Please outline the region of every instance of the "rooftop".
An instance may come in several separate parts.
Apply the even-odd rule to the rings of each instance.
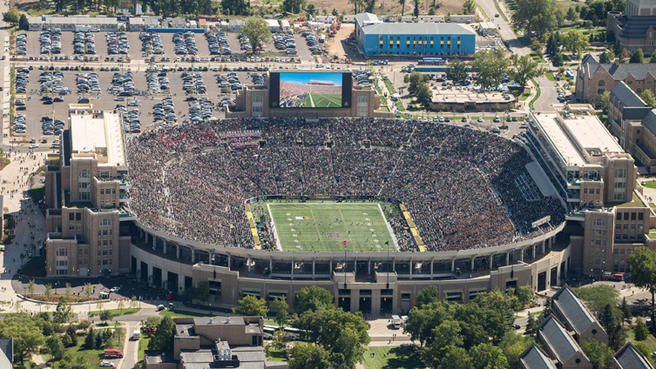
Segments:
[[[555,105],[557,112],[550,112],[534,113],[535,122],[551,142],[554,147],[567,166],[583,166],[589,162],[589,157],[613,153],[625,153],[619,144],[603,125],[596,115],[591,111],[592,107],[588,105],[577,104],[566,107],[559,105]]]
[[[581,334],[585,332],[595,320],[589,311],[577,297],[572,292],[568,286],[559,291],[556,295],[553,296],[553,301],[556,307],[569,322],[576,331],[577,333]]]
[[[126,156],[123,137],[123,128],[121,124],[119,114],[107,111],[100,114],[75,114],[71,115],[71,148],[73,157],[77,157],[94,156],[98,161],[99,165],[105,165],[126,166]]]
[[[573,339],[559,322],[551,315],[540,327],[538,330],[540,335],[547,345],[549,345],[557,360],[562,363],[566,362],[580,350],[579,347]]]
[[[520,360],[524,367],[532,369],[556,369],[556,367],[546,354],[541,350],[534,344],[533,344],[521,355]]]
[[[653,369],[653,367],[648,361],[637,349],[634,345],[628,342],[615,354],[615,359],[619,365],[620,369]]]
[[[410,35],[421,34],[443,34],[466,35],[475,35],[474,30],[469,26],[465,24],[453,23],[404,23],[389,22],[385,23],[378,23],[366,25],[362,28],[364,34],[388,34],[401,35],[406,34]]]
[[[240,325],[244,326],[245,324],[243,317],[239,316],[232,316],[230,317],[201,317],[193,319],[195,325]]]

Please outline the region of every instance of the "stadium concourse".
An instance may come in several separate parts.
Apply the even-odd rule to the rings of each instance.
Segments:
[[[339,119],[308,121],[298,118],[265,120],[223,120],[210,124],[184,124],[160,128],[130,139],[128,143],[129,174],[131,178],[130,209],[146,227],[182,238],[220,246],[253,248],[254,242],[244,208],[245,200],[262,196],[281,195],[293,198],[320,196],[375,197],[406,206],[428,251],[457,250],[493,246],[526,239],[564,221],[564,211],[558,200],[541,197],[524,166],[532,160],[519,145],[495,135],[453,126],[409,120]],[[404,218],[399,216],[387,216],[401,251],[416,251],[418,247]],[[274,249],[276,240],[267,221],[256,224],[264,249]],[[551,221],[536,230],[531,223],[550,215]]]

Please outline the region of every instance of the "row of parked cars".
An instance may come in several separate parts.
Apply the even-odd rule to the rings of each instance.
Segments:
[[[146,32],[141,32],[139,37],[142,42],[142,52],[146,55],[154,54],[159,55],[164,54],[164,49],[162,41],[160,36],[158,33]]]
[[[212,117],[212,104],[210,100],[206,97],[197,98],[193,97],[187,98],[189,109],[189,116],[191,121],[195,123],[200,123],[203,121]]]
[[[205,33],[211,55],[231,55],[232,53],[226,34],[223,32],[216,33],[212,32]]]
[[[106,38],[108,49],[108,54],[113,55],[118,54],[127,55],[129,50],[129,44],[127,34],[124,32],[117,32],[119,33],[111,32],[106,33]]]
[[[279,50],[285,50],[286,54],[292,55],[297,53],[296,48],[296,43],[292,31],[286,33],[280,32],[274,33],[272,36],[275,48]]]
[[[312,31],[303,31],[302,36],[306,39],[306,43],[313,55],[322,53],[321,47],[317,44],[319,44],[319,40],[317,39],[316,34]]]
[[[16,35],[16,55],[26,55],[27,38],[27,34],[23,33],[21,33]]]
[[[14,117],[14,132],[19,134],[23,134],[26,133],[26,115],[21,113],[17,113]],[[23,105],[24,107],[24,103],[23,101]]]
[[[62,46],[61,39],[61,30],[57,29],[52,29],[54,30],[42,31],[40,34],[39,40],[40,42],[40,54],[60,54]]]
[[[113,94],[119,96],[129,96],[138,95],[139,91],[135,87],[133,76],[132,72],[129,71],[125,73],[114,73],[112,79],[111,86],[108,90]]]
[[[371,86],[371,84],[375,79],[371,74],[371,70],[360,70],[352,72],[353,77],[358,86],[363,87],[367,87]]]
[[[15,94],[26,94],[26,87],[29,81],[29,72],[30,72],[29,68],[23,67],[16,69],[15,74]]]
[[[115,110],[122,113],[122,120],[124,131],[127,133],[141,133],[141,123],[139,117],[139,110],[135,109],[128,110],[124,105],[120,104],[115,107]]]
[[[47,104],[52,102],[54,94],[54,102],[64,102],[61,97],[70,93],[70,89],[63,84],[63,73],[60,71],[41,71],[39,78],[40,88],[39,93],[43,95],[42,101]],[[47,99],[45,101],[43,97]],[[50,100],[50,102],[46,101]]]
[[[175,55],[198,55],[198,50],[196,44],[195,38],[193,33],[189,32],[183,33],[175,33],[173,36],[173,41],[175,45]]]
[[[90,73],[76,73],[76,85],[78,93],[89,93],[100,94],[101,91],[98,76],[98,74],[94,72]]]
[[[96,55],[95,34],[90,32],[75,32],[73,42],[74,50],[74,54],[83,54]]]
[[[153,110],[154,122],[160,122],[162,121],[168,123],[172,123],[176,121],[176,117],[173,102],[171,97],[167,97],[163,99],[161,103],[158,103],[153,106]]]
[[[207,92],[207,88],[200,73],[192,73],[182,72],[181,76],[183,80],[183,89],[186,94],[204,94]]]
[[[150,94],[156,94],[170,91],[169,83],[170,84],[169,78],[167,76],[167,72],[163,71],[158,71],[150,70],[146,72],[146,79],[148,86],[146,91]]]
[[[242,33],[241,32],[238,36],[238,37],[240,44],[240,49],[243,51],[247,52],[251,52],[252,51],[252,47],[250,43],[250,41],[248,37]]]
[[[215,75],[218,86],[222,89],[228,88],[232,91],[239,90],[243,87],[236,73],[230,72],[225,76],[218,74]]]
[[[42,116],[41,120],[42,124],[42,131],[43,135],[59,135],[62,133],[65,126],[65,122],[61,120],[52,118],[47,116]]]

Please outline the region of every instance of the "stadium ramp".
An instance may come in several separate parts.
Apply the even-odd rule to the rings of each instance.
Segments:
[[[253,239],[254,239],[255,249],[260,250],[261,250],[261,241],[259,237],[253,215],[250,206],[250,204],[246,203],[245,202],[245,206],[246,214]]]
[[[416,228],[416,226],[410,214],[405,205],[402,202],[399,206],[408,225],[418,247],[420,252],[425,252],[426,248]]]

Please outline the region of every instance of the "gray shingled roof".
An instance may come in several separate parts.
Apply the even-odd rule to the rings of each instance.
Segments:
[[[611,90],[611,95],[615,96],[622,104],[625,107],[646,107],[647,105],[640,97],[637,93],[630,88],[625,82],[619,81],[617,85]]]
[[[379,18],[374,14],[370,13],[360,13],[356,15],[355,16],[355,22],[359,24],[363,24],[365,22],[380,22]]]
[[[624,64],[606,63],[602,64],[594,57],[590,55],[586,55],[582,61],[581,67],[582,67],[586,75],[591,76],[595,74],[599,68],[604,68],[616,81],[623,80],[629,75],[631,75],[637,80],[642,80],[646,78],[646,76],[650,74],[656,77],[656,63],[622,63]]]
[[[560,323],[551,315],[539,328],[539,334],[542,338],[550,347],[558,361],[562,363],[566,362],[580,350],[577,344]]]
[[[556,369],[556,367],[553,363],[547,356],[547,355],[540,350],[539,347],[533,344],[521,355],[520,360],[524,367],[528,369]]]
[[[616,353],[615,358],[619,365],[621,369],[653,369],[652,365],[648,362],[640,352],[636,349],[634,345],[629,342],[626,344]]]
[[[401,35],[406,34],[410,35],[421,34],[444,34],[467,35],[476,35],[472,28],[464,24],[452,23],[390,23],[381,23],[364,26],[362,29],[364,34],[388,34]]]
[[[653,108],[652,110],[650,110],[642,121],[643,126],[648,129],[649,129],[652,134],[656,135],[656,112]]]
[[[573,293],[568,287],[565,287],[555,295],[554,295],[552,300],[555,306],[570,324],[578,334],[584,333],[595,321],[592,315],[578,298]]]
[[[620,33],[621,37],[632,38],[642,38],[646,37],[646,33],[650,26],[656,28],[656,16],[630,16],[625,18],[623,23],[622,28]]]

